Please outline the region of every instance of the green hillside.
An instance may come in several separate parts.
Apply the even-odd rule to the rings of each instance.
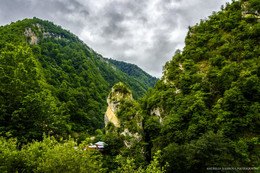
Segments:
[[[50,22],[34,18],[32,19],[25,19],[0,28],[0,74],[0,93],[1,91],[0,108],[1,122],[0,127],[2,132],[8,132],[17,137],[27,139],[40,139],[43,132],[60,135],[70,134],[72,132],[79,132],[92,133],[95,129],[103,127],[103,118],[106,107],[106,98],[110,89],[115,83],[124,82],[133,92],[134,99],[143,96],[150,85],[140,79],[130,76],[118,69],[107,60],[86,45],[73,34]],[[55,120],[58,116],[61,120]],[[62,131],[61,125],[64,129]]]
[[[123,72],[137,79],[142,82],[142,86],[146,89],[151,88],[153,88],[158,79],[155,77],[153,77],[144,71],[136,65],[134,64],[127,63],[122,61],[118,61],[113,59],[108,59],[108,61],[115,65],[115,66]]]
[[[260,141],[260,48],[260,23],[259,9],[260,5],[259,1],[253,0],[247,1],[236,1],[226,6],[222,11],[212,14],[207,21],[201,20],[199,24],[189,28],[185,41],[185,47],[183,51],[177,51],[170,62],[167,62],[164,68],[164,75],[160,81],[156,84],[154,89],[149,90],[141,103],[142,107],[142,111],[145,117],[144,124],[144,128],[146,135],[146,140],[149,144],[147,148],[147,153],[152,153],[159,149],[163,151],[163,163],[169,162],[170,166],[167,172],[206,172],[206,168],[217,167],[258,167],[260,163],[259,153]]]
[[[0,28],[0,121],[0,172],[104,172],[163,173],[167,172],[188,173],[221,172],[259,172],[260,168],[260,16],[260,0],[239,0],[222,6],[220,12],[215,12],[205,20],[201,20],[199,24],[189,28],[185,41],[184,51],[177,50],[171,61],[167,62],[164,68],[164,75],[144,96],[136,101],[130,96],[132,92],[135,98],[143,94],[145,90],[144,83],[135,78],[128,65],[122,64],[114,65],[89,48],[72,34],[48,22],[34,18],[21,21]],[[103,151],[94,150],[90,151],[86,150],[87,144],[103,141],[107,144]],[[108,102],[107,112],[104,118],[106,125],[105,129],[96,129],[103,126],[101,122],[103,118],[106,98]],[[70,134],[83,140],[76,141],[72,138],[62,139],[61,137]],[[95,130],[95,137],[88,135]],[[35,35],[31,34],[30,27]],[[123,82],[114,85],[118,81]]]

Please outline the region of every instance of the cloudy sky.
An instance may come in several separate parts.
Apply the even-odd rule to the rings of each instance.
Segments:
[[[184,41],[187,31],[189,25],[192,26],[199,23],[200,19],[204,19],[215,11],[219,11],[222,4],[232,0],[0,0],[0,25],[4,25],[13,22],[27,18],[37,17],[42,19],[51,21],[65,29],[69,30],[76,35],[97,52],[106,57],[124,61],[136,64],[144,70],[154,76],[158,77],[162,77],[162,68],[166,61],[170,60],[176,50],[184,48]]]

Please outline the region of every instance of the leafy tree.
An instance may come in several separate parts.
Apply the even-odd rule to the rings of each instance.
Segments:
[[[1,94],[1,120],[2,118],[1,128],[2,132],[9,132],[23,142],[33,139],[41,139],[43,133],[56,134],[64,134],[68,130],[68,126],[66,126],[66,117],[62,116],[62,106],[52,95],[43,77],[39,63],[33,56],[30,48],[26,47],[18,46],[17,47],[11,44],[7,44],[0,54],[1,64],[0,63],[1,73],[1,84],[0,88]]]
[[[19,150],[15,139],[7,139],[0,137],[1,150],[0,155],[0,168],[1,172],[105,172],[105,170],[102,166],[102,161],[101,163],[102,156],[97,152],[88,152],[85,147],[88,141],[84,141],[79,147],[75,141],[71,139],[66,141],[56,141],[55,138],[48,137],[44,137],[43,141],[39,142],[35,141],[26,145],[22,146],[21,150]]]

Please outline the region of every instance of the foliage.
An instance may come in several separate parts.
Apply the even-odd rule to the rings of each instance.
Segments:
[[[19,46],[17,47],[11,44],[8,44],[1,50],[0,57],[1,64],[0,65],[1,72],[0,78],[1,82],[0,89],[1,94],[0,98],[0,115],[1,119],[0,128],[3,133],[8,132],[17,137],[22,142],[27,142],[27,140],[37,139],[41,139],[43,133],[55,135],[64,135],[68,132],[69,128],[66,124],[66,117],[62,114],[63,105],[54,97],[49,89],[49,86],[44,79],[42,70],[37,59],[33,55],[31,50],[29,47]]]
[[[167,168],[168,164],[169,163],[164,164],[166,165],[162,167],[161,168],[159,162],[161,158],[161,151],[159,150],[155,155],[153,158],[153,159],[149,165],[145,168],[140,167],[136,167],[135,160],[131,158],[125,158],[120,155],[118,155],[116,159],[117,159],[118,164],[120,165],[118,169],[117,168],[117,172],[122,173],[126,172],[127,173],[135,172],[142,173],[163,173],[165,172],[165,168]]]
[[[25,19],[0,28],[0,56],[1,60],[0,67],[0,108],[1,122],[0,127],[2,131],[6,132],[10,131],[13,135],[24,141],[34,139],[40,139],[44,132],[58,134],[66,137],[67,133],[78,134],[74,137],[89,134],[93,134],[95,129],[104,127],[103,117],[106,107],[106,98],[111,87],[116,83],[123,81],[133,92],[133,96],[137,98],[145,94],[148,84],[142,82],[138,79],[130,76],[116,68],[107,60],[90,48],[69,31],[64,30],[59,26],[54,25],[52,22],[44,21],[37,18]],[[21,139],[22,135],[24,139]]]
[[[149,144],[146,148],[147,152],[152,153],[158,149],[162,149],[164,161],[169,162],[170,166],[167,171],[170,172],[205,172],[207,167],[234,167],[242,165],[248,167],[257,167],[260,163],[259,156],[259,143],[251,141],[259,140],[259,124],[260,120],[259,107],[260,86],[259,59],[260,52],[259,47],[259,19],[257,18],[258,2],[251,0],[247,1],[235,1],[231,4],[227,3],[225,8],[223,5],[222,11],[213,13],[208,20],[201,20],[201,22],[193,27],[189,27],[189,31],[185,40],[185,47],[182,52],[177,50],[171,62],[167,62],[164,68],[164,76],[156,83],[155,88],[148,91],[145,97],[140,100],[141,111],[144,114],[145,142]],[[149,115],[155,109],[159,110],[163,122],[159,125],[155,115]]]
[[[123,72],[137,79],[139,79],[140,82],[142,82],[142,86],[146,89],[154,87],[154,86],[158,79],[152,76],[145,72],[140,68],[136,65],[128,63],[122,62],[124,61],[119,61],[111,59],[108,59],[108,61],[115,65],[115,66]]]
[[[112,89],[113,89],[113,92],[118,93],[118,92],[124,95],[131,94],[131,91],[127,88],[126,84],[125,86],[122,82],[118,82],[120,83],[115,84]]]
[[[207,20],[203,20],[197,25],[190,27],[185,42],[185,47],[182,52],[178,50],[171,61],[166,63],[162,79],[158,81],[153,89],[149,89],[145,96],[137,102],[128,98],[122,98],[117,114],[121,124],[120,128],[114,127],[112,123],[108,125],[108,133],[104,136],[102,131],[96,129],[102,127],[103,114],[106,106],[105,101],[110,87],[122,80],[126,85],[118,85],[116,90],[131,95],[127,87],[131,89],[135,98],[144,94],[146,88],[143,84],[148,82],[142,74],[141,78],[146,82],[136,82],[130,66],[122,63],[113,61],[122,71],[117,68],[87,46],[74,35],[48,22],[37,19],[27,19],[0,28],[0,84],[0,128],[3,133],[0,138],[0,172],[100,172],[104,171],[129,172],[205,172],[210,167],[259,167],[260,163],[259,154],[260,140],[259,136],[260,116],[260,76],[259,21],[258,17],[259,1],[253,0],[240,0],[221,7],[222,11],[213,13]],[[79,146],[71,139],[58,141],[52,137],[44,137],[43,141],[38,142],[32,139],[42,140],[42,133],[53,135],[58,138],[65,136],[72,131],[80,132],[84,135],[75,133],[75,135],[87,137],[89,133],[96,133],[96,140],[104,140],[108,145],[102,156],[95,152],[88,152],[84,150],[89,141],[85,141]],[[29,44],[32,38],[23,34],[29,27],[39,39],[37,45]],[[131,134],[137,133],[143,138],[129,147],[124,146],[131,138]],[[121,135],[127,128],[130,133]],[[126,75],[123,71],[133,76]]]
[[[232,156],[230,148],[231,148],[225,140],[223,135],[220,133],[215,134],[211,131],[201,136],[198,140],[193,140],[189,143],[183,144],[185,145],[180,145],[176,143],[171,143],[164,149],[164,153],[163,157],[165,161],[169,162],[170,166],[167,171],[172,172],[176,171],[177,172],[206,172],[207,168],[216,167],[234,167],[238,166],[234,156]]]
[[[3,172],[106,172],[109,170],[106,168],[110,167],[109,172],[138,172],[161,173],[165,172],[167,165],[160,167],[160,162],[162,159],[161,151],[159,151],[154,155],[153,159],[150,164],[144,167],[137,166],[137,161],[132,158],[126,158],[120,155],[113,158],[110,156],[102,155],[97,151],[87,151],[86,148],[90,140],[83,141],[79,146],[73,139],[57,141],[54,137],[46,137],[41,141],[34,141],[22,146],[20,150],[16,139],[14,138],[7,139],[3,137],[0,137],[0,142],[1,146],[0,153],[0,171]],[[105,164],[108,162],[116,167],[112,168],[112,167]],[[114,143],[110,143],[113,145]]]
[[[0,139],[1,146],[0,159],[0,168],[1,172],[105,172],[105,169],[102,168],[101,155],[95,152],[89,152],[85,149],[87,140],[79,146],[75,145],[78,144],[71,139],[67,141],[56,141],[54,138],[46,137],[41,142],[35,141],[26,145],[22,146],[21,150],[19,150],[15,139],[10,139],[8,140],[2,137]]]

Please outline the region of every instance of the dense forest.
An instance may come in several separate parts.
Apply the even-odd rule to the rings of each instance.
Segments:
[[[164,68],[164,75],[154,88],[149,91],[140,103],[142,112],[144,116],[144,125],[145,139],[149,144],[146,149],[151,155],[158,150],[162,150],[162,163],[169,163],[168,172],[205,172],[206,168],[213,167],[260,167],[260,137],[260,56],[260,22],[259,14],[260,6],[260,1],[252,0],[248,1],[235,1],[231,4],[227,4],[225,8],[222,5],[222,11],[213,13],[208,20],[201,20],[199,24],[189,28],[185,41],[185,47],[182,52],[177,50],[171,62],[167,62]],[[155,112],[153,117],[151,112]]]
[[[144,89],[148,90],[149,88],[153,88],[158,79],[156,77],[152,77],[152,76],[145,72],[140,68],[137,65],[123,62],[124,61],[119,61],[111,59],[108,59],[108,61],[115,65],[115,66],[123,72],[137,79],[139,79],[140,82],[142,82],[144,87],[146,86],[146,88]]]
[[[0,28],[1,39],[0,44],[0,106],[1,129],[0,146],[0,171],[5,172],[149,172],[203,172],[230,170],[236,172],[256,172],[260,170],[260,46],[260,2],[256,0],[239,0],[222,6],[220,12],[215,12],[206,20],[202,20],[197,25],[190,27],[186,37],[183,51],[177,50],[171,61],[165,64],[163,77],[144,95],[145,90],[151,86],[148,81],[157,81],[131,65],[107,59],[96,53],[72,34],[50,23],[36,18],[23,20]],[[106,106],[106,98],[110,112],[115,114],[118,120],[118,124],[107,121],[105,127],[103,118]],[[103,141],[107,144],[103,152],[86,150],[87,144]]]
[[[0,76],[1,84],[0,88],[1,120],[0,128],[3,133],[9,132],[20,140],[25,142],[34,139],[41,139],[43,133],[65,137],[69,134],[77,137],[82,134],[84,139],[84,134],[93,134],[95,130],[104,126],[103,118],[106,107],[106,98],[111,87],[116,83],[120,81],[124,82],[133,92],[133,96],[136,98],[143,96],[148,88],[154,86],[156,79],[144,72],[139,76],[146,78],[150,83],[143,82],[140,78],[133,77],[123,72],[100,55],[91,49],[74,35],[58,26],[50,22],[41,20],[37,18],[25,19],[0,28],[0,57],[1,61],[0,68]],[[129,66],[129,69],[134,68],[141,71],[137,66]]]

